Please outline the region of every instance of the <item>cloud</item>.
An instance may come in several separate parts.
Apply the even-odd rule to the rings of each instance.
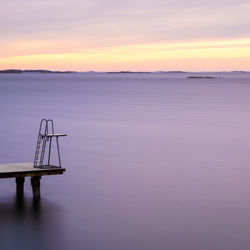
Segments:
[[[249,1],[222,0],[218,1],[212,0],[208,1],[194,0],[184,1],[164,0],[141,0],[133,1],[97,0],[87,1],[73,0],[69,1],[63,0],[46,0],[42,1],[34,0],[14,0],[10,1],[2,0],[0,12],[0,27],[2,39],[20,38],[35,39],[41,40],[57,38],[66,39],[72,38],[84,40],[88,40],[103,39],[103,43],[123,43],[124,36],[128,40],[141,42],[146,41],[150,42],[190,39],[213,38],[224,38],[245,37],[248,32],[250,23],[250,8]]]

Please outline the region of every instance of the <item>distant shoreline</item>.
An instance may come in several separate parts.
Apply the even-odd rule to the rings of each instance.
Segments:
[[[40,73],[44,74],[59,73],[69,74],[74,73],[89,73],[87,74],[94,73],[113,74],[153,74],[157,73],[164,74],[210,74],[232,73],[237,73],[241,74],[250,73],[250,71],[195,71],[190,72],[188,71],[126,71],[128,70],[120,71],[106,71],[108,72],[102,71],[56,71],[39,69],[37,70],[33,70],[27,69],[29,70],[11,69],[6,69],[4,70],[0,70],[0,74],[12,74],[31,73]],[[188,78],[200,78],[202,77],[192,76]]]
[[[9,74],[13,74],[28,73],[46,73],[44,74],[51,73],[78,73],[75,71],[58,71],[42,70],[21,70],[13,69],[9,69],[7,70],[0,70],[0,73],[5,74],[5,73]]]
[[[221,77],[207,76],[189,76],[185,78],[190,79],[217,79]]]
[[[114,71],[115,72],[111,71],[113,72],[106,72],[104,73],[111,74],[124,74],[133,73],[148,74],[153,72],[141,71],[137,71],[139,72],[135,71],[116,71],[118,72]]]

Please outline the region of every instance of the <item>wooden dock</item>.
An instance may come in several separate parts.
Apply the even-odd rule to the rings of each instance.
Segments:
[[[39,200],[40,196],[40,182],[41,176],[50,175],[54,175],[63,174],[65,170],[64,168],[56,167],[52,166],[48,166],[40,168],[35,168],[33,167],[33,163],[29,162],[27,163],[16,163],[0,164],[0,178],[16,178],[16,188],[17,196],[22,197],[24,192],[24,185],[25,177],[31,177],[31,182],[33,193],[33,197],[37,199],[38,198]]]

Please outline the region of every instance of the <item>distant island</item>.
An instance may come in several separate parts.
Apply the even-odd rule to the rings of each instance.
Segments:
[[[0,70],[0,73],[4,74],[5,73],[11,73],[15,74],[24,73],[78,73],[75,71],[58,71],[42,70],[21,70],[13,69],[10,69],[6,70]]]
[[[169,74],[176,73],[187,73],[189,72],[181,71],[159,71],[157,72],[164,73],[171,73]]]
[[[189,76],[185,78],[198,79],[217,79],[220,77],[206,76]]]
[[[146,74],[151,73],[153,72],[141,71],[137,72],[139,71],[118,71],[116,72],[105,72],[108,74],[118,74],[122,73],[122,74],[126,73],[124,74],[131,73],[141,73],[139,74],[143,73],[141,74],[148,73]]]
[[[188,73],[184,71],[151,71],[153,72],[149,71],[110,71],[112,72],[107,72],[105,73],[112,74],[125,74],[130,73],[128,74],[135,73],[145,74],[154,73],[171,73],[169,74],[174,73]]]

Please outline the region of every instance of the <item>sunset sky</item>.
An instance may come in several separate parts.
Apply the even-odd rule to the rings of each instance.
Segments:
[[[26,69],[74,70],[83,71],[94,70],[99,71],[122,70],[185,70],[200,71],[205,70],[209,71],[222,70],[250,70],[250,0],[132,0],[121,1],[113,0],[93,0],[89,1],[75,0],[1,0],[0,17],[1,44],[0,55],[0,69],[18,68]]]

